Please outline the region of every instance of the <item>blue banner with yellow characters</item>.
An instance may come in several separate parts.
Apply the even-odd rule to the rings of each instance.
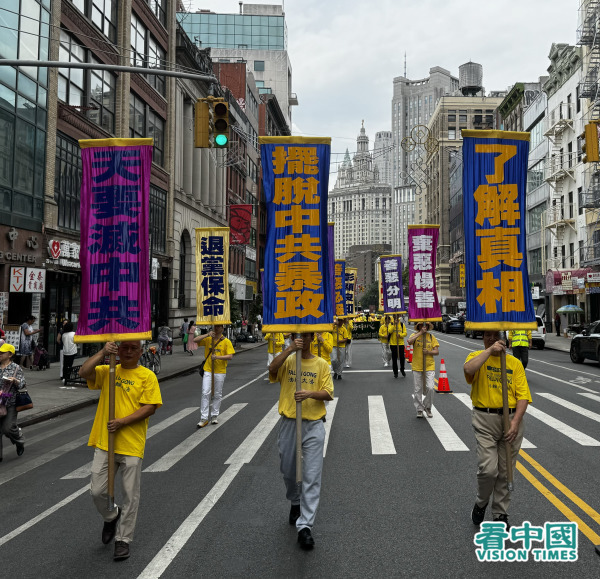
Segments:
[[[334,298],[335,302],[334,306],[335,310],[335,316],[339,318],[347,316],[347,308],[345,284],[346,270],[345,260],[335,260],[334,273]]]
[[[529,133],[488,130],[463,130],[463,207],[465,250],[467,304],[465,329],[494,329],[503,330],[536,328],[535,313],[529,287],[526,241],[526,190],[529,147]]]
[[[330,158],[330,138],[284,137],[260,137],[263,185],[267,207],[267,237],[264,268],[263,317],[263,332],[296,332],[329,331],[333,320],[333,292],[328,249],[327,199]]]

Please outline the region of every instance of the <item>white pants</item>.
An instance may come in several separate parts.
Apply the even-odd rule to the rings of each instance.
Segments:
[[[382,356],[382,360],[384,364],[384,366],[388,367],[391,361],[391,352],[390,345],[387,343],[381,342]]]
[[[206,370],[203,377],[202,386],[201,413],[201,421],[206,421],[209,417],[209,404],[210,406],[210,416],[215,419],[218,416],[222,399],[222,392],[226,374],[216,373],[214,375],[214,395],[211,403],[211,373]]]
[[[341,375],[343,371],[345,363],[346,352],[346,348],[341,348],[334,347],[330,355],[332,367],[335,374]],[[338,357],[338,350],[339,352],[339,360]]]
[[[345,347],[346,353],[346,357],[345,366],[346,368],[350,368],[352,364],[352,340],[351,342],[346,344],[346,349]]]
[[[423,399],[423,381],[422,372],[414,371],[413,369],[414,389],[414,404],[417,411],[422,411],[427,409],[431,410],[434,387],[435,371],[426,371],[426,393]]]
[[[268,357],[267,366],[268,368],[272,362],[274,358],[274,354],[270,353],[268,353]]]

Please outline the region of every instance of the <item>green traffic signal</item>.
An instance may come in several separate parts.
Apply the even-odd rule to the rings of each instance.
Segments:
[[[215,136],[214,141],[218,147],[224,147],[228,144],[228,139],[226,135],[224,134],[219,134]]]

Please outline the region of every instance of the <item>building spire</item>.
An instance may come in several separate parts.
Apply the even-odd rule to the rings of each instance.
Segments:
[[[404,78],[407,78],[407,65],[406,52],[405,50],[404,59]]]

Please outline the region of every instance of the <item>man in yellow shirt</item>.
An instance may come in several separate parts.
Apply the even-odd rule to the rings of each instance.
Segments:
[[[275,332],[277,333],[265,333],[263,337],[267,341],[268,345],[268,362],[267,366],[269,366],[277,354],[281,353],[283,346],[284,342],[284,338],[283,333]]]
[[[432,324],[428,322],[418,322],[415,327],[416,331],[408,339],[408,343],[413,346],[412,368],[414,388],[414,403],[417,413],[417,418],[423,418],[423,412],[427,413],[427,417],[432,418],[432,404],[435,375],[435,362],[433,356],[439,355],[439,344],[436,338],[430,333],[433,328]],[[425,396],[423,392],[423,370],[425,371],[426,388]],[[426,355],[426,367],[423,369],[423,353]]]
[[[342,373],[345,365],[346,349],[346,345],[348,338],[348,333],[344,325],[344,320],[340,318],[334,322],[332,331],[333,345],[333,349],[331,355],[332,366],[334,373],[333,379],[342,379]]]
[[[513,356],[522,362],[524,370],[527,366],[528,362],[528,355],[532,342],[531,330],[510,330],[508,336],[509,342],[511,346]]]
[[[316,356],[323,358],[328,364],[331,372],[331,354],[333,347],[333,338],[330,332],[324,332],[320,333],[316,333],[311,343],[311,353]]]
[[[388,367],[392,356],[389,343],[388,327],[391,319],[387,314],[381,322],[379,329],[379,340],[381,344],[382,352],[382,358],[384,365],[384,367]]]
[[[404,337],[406,337],[407,333],[406,327],[400,318],[399,314],[393,314],[391,322],[388,325],[388,342],[390,346],[393,372],[394,378],[398,378],[398,359],[400,362],[400,370],[403,377],[406,377],[405,368],[404,343]]]
[[[277,382],[281,384],[278,410],[281,417],[279,428],[278,443],[280,458],[280,467],[286,487],[286,497],[291,503],[289,523],[295,524],[298,532],[298,541],[302,549],[312,549],[315,543],[312,534],[312,530],[320,497],[321,480],[325,434],[324,424],[326,412],[325,401],[333,401],[333,385],[329,368],[326,361],[311,354],[312,333],[303,333],[301,338],[296,338],[289,347],[274,359],[269,368],[269,378],[271,383]],[[300,489],[296,481],[296,402],[302,402],[302,481]],[[296,358],[301,355],[302,390],[296,391]]]
[[[224,325],[214,325],[213,330],[193,340],[199,345],[204,345],[205,351],[204,373],[202,383],[201,416],[197,428],[204,428],[209,422],[209,403],[210,405],[210,416],[212,416],[212,424],[217,424],[222,398],[222,394],[228,361],[232,359],[235,351],[230,340],[223,335]],[[212,369],[214,363],[214,392],[212,392]]]
[[[511,443],[513,469],[515,468],[524,433],[523,418],[528,406],[532,401],[524,370],[520,361],[511,355],[506,355],[506,363],[510,427],[507,433],[503,433],[502,418],[503,407],[500,353],[507,350],[500,331],[485,331],[483,336],[484,350],[472,352],[467,356],[464,366],[465,380],[471,385],[472,413],[472,425],[475,433],[478,460],[477,483],[478,488],[476,501],[472,511],[472,522],[479,526],[484,519],[486,508],[493,493],[492,510],[493,520],[504,522],[508,531],[508,510],[511,498],[507,486],[507,475],[505,441]]]
[[[95,447],[91,479],[91,492],[96,508],[105,520],[102,533],[102,542],[107,545],[115,538],[114,559],[121,560],[129,557],[129,545],[132,541],[139,506],[141,471],[149,417],[163,404],[156,374],[148,369],[138,365],[142,352],[141,342],[137,341],[124,341],[118,346],[113,342],[109,342],[96,354],[84,362],[78,374],[87,381],[88,389],[102,389],[88,445]],[[122,507],[117,506],[112,512],[107,509],[108,469],[108,432],[114,432],[115,472],[121,471],[124,499]],[[105,356],[118,353],[120,360],[115,372],[116,385],[115,392],[115,419],[109,422],[109,366],[104,364]]]
[[[347,318],[344,323],[344,327],[346,328],[348,335],[348,339],[346,345],[346,350],[345,367],[350,368],[352,364],[352,331],[354,327],[353,321],[349,318]]]

